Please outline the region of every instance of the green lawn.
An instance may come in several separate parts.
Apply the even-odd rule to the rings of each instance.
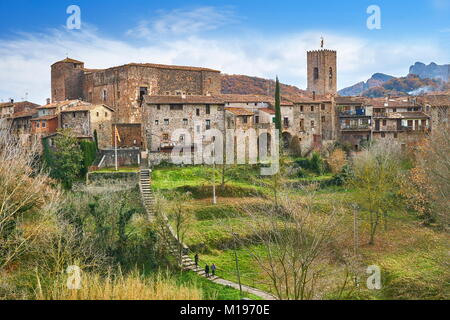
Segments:
[[[330,299],[446,299],[450,298],[450,269],[447,262],[450,245],[449,235],[442,232],[421,226],[416,218],[410,213],[399,211],[390,213],[391,218],[386,231],[381,225],[375,246],[368,246],[367,222],[361,221],[360,232],[361,273],[365,278],[365,267],[378,264],[382,270],[383,289],[379,291],[370,291],[365,289],[365,279],[361,279],[361,287],[345,295],[341,295],[332,290],[322,293],[323,298]],[[269,201],[262,196],[270,196],[270,189],[264,186],[254,170],[251,174],[236,175],[226,184],[232,188],[241,187],[247,189],[257,190],[259,194],[253,196],[249,194],[219,194],[219,202],[216,206],[211,203],[211,185],[207,178],[211,171],[202,167],[188,167],[184,168],[169,168],[155,169],[153,173],[154,189],[168,196],[175,191],[191,190],[199,193],[184,205],[189,215],[189,225],[185,241],[192,251],[198,252],[203,263],[216,264],[218,268],[218,275],[228,280],[237,282],[236,262],[232,232],[238,232],[241,237],[250,237],[255,232],[248,227],[247,216],[238,209],[248,202],[260,202],[264,207]],[[241,247],[236,250],[239,262],[242,283],[263,290],[270,291],[267,277],[249,253],[249,248]],[[344,204],[351,202],[353,191],[337,186],[325,186],[318,190],[314,198],[313,209],[318,214],[328,214],[332,202]],[[342,221],[342,230],[347,230],[335,246],[353,248],[353,213],[349,209]],[[323,269],[330,273],[328,281],[341,281],[341,276],[337,272],[343,268],[339,261],[331,261]],[[329,175],[306,178],[311,181],[320,181],[330,179]],[[298,197],[303,197],[306,193],[301,189],[290,190]],[[251,250],[259,250],[257,246]]]

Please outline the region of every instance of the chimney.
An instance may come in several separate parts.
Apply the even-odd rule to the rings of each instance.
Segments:
[[[50,104],[51,100],[52,99],[48,98],[46,100],[48,106]]]
[[[316,91],[313,91],[313,100],[316,100]]]

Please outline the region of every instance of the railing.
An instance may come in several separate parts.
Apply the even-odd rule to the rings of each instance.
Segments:
[[[341,126],[341,130],[371,130],[371,126],[369,125],[343,125],[345,126]]]
[[[339,115],[342,116],[365,116],[366,114],[366,110],[362,109],[357,109],[359,110],[344,110],[339,112]]]

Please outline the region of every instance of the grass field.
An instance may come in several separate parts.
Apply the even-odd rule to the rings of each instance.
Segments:
[[[240,237],[251,237],[254,230],[249,228],[248,217],[238,209],[248,203],[259,203],[263,206],[269,205],[271,190],[258,179],[255,169],[251,173],[235,174],[227,183],[227,189],[222,192],[218,189],[218,204],[213,206],[211,179],[206,178],[212,175],[210,170],[200,167],[174,168],[155,169],[153,173],[153,188],[167,197],[177,191],[190,191],[193,198],[183,205],[189,216],[189,225],[185,240],[193,252],[198,252],[203,263],[216,264],[218,268],[218,275],[228,280],[237,282],[236,254],[237,255],[242,283],[251,286],[270,291],[270,285],[265,274],[249,253],[259,248],[234,247],[232,232],[238,232]],[[448,264],[449,236],[441,231],[423,227],[413,214],[400,210],[391,213],[388,225],[380,228],[375,246],[368,245],[368,226],[364,219],[361,219],[359,243],[360,266],[379,265],[382,271],[383,290],[373,291],[365,289],[365,278],[361,276],[359,287],[346,295],[339,294],[333,289],[321,293],[321,298],[330,299],[344,298],[355,299],[442,299],[450,297],[450,269]],[[327,214],[332,203],[346,204],[350,201],[353,192],[342,187],[332,186],[318,190],[313,200],[314,211],[318,214]],[[343,235],[335,245],[353,250],[353,214],[350,209],[342,221]],[[328,281],[341,281],[342,265],[337,261],[330,261],[323,268],[329,272]],[[330,175],[306,178],[312,182],[319,182],[330,177]],[[292,190],[298,198],[305,196],[301,190]],[[292,177],[289,182],[296,181]]]

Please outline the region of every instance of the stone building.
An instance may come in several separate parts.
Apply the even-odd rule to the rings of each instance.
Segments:
[[[60,127],[64,129],[70,129],[78,136],[94,137],[97,136],[99,149],[105,149],[111,147],[112,143],[113,130],[112,129],[112,122],[114,111],[109,107],[105,105],[90,105],[84,104],[81,105],[69,107],[61,111],[60,120]]]
[[[224,133],[225,113],[225,103],[219,98],[212,96],[202,96],[186,95],[172,96],[169,95],[165,96],[144,96],[145,104],[143,110],[143,125],[145,129],[144,136],[144,148],[150,152],[170,152],[174,147],[190,145],[195,149],[194,135],[202,135],[206,130],[213,129],[217,129]],[[174,139],[174,134],[176,130],[184,130],[177,139]]]
[[[307,90],[310,92],[314,92],[318,95],[336,94],[337,90],[337,51],[323,49],[307,52],[307,80],[308,86]]]
[[[294,105],[293,110],[293,128],[292,126],[293,135],[299,138],[303,154],[307,155],[312,151],[319,148],[323,145],[332,142],[336,140],[336,121],[335,104],[332,98],[314,96],[313,98],[296,98],[292,99]]]
[[[83,62],[67,58],[52,65],[51,70],[52,100],[55,102],[70,99],[80,99],[93,104],[105,104],[116,110],[113,120],[113,124],[121,124],[118,128],[120,134],[126,136],[134,134],[129,140],[133,142],[141,139],[141,130],[136,126],[142,124],[142,117],[141,113],[143,102],[143,97],[147,95],[172,95],[176,96],[187,95],[215,95],[220,94],[221,86],[221,80],[220,71],[206,68],[181,66],[174,66],[155,64],[142,64],[132,63],[106,69],[86,69]]]
[[[337,116],[338,116],[338,124],[337,128],[338,138],[342,143],[348,146],[354,151],[358,151],[371,140],[372,126],[372,106],[367,103],[365,99],[358,97],[336,97],[335,99]]]
[[[436,94],[419,97],[417,99],[423,106],[423,112],[430,117],[431,125],[431,129],[444,127],[448,128],[450,125],[450,94],[445,94],[437,95]]]

